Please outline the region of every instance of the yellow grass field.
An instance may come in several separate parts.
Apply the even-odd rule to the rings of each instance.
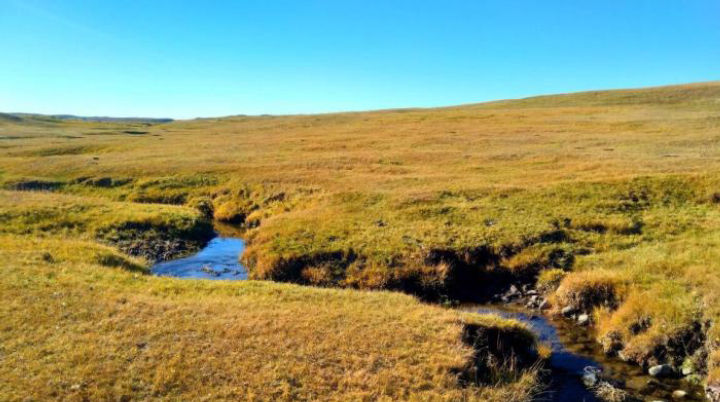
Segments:
[[[96,237],[103,227],[121,222],[151,222],[153,226],[179,228],[198,213],[187,207],[130,203],[50,193],[0,191],[3,226],[0,235],[0,264],[3,269],[0,344],[0,399],[9,400],[350,400],[528,400],[539,387],[536,371],[498,371],[496,380],[463,384],[460,377],[471,368],[477,352],[461,339],[464,329],[475,326],[528,337],[530,348],[534,339],[522,325],[490,316],[478,316],[427,305],[400,293],[321,289],[260,281],[230,282],[170,279],[146,275],[147,261],[125,255]]]
[[[35,116],[0,115],[0,236],[0,253],[6,273],[0,284],[7,301],[2,307],[0,394],[16,400],[29,388],[37,400],[52,397],[209,399],[224,398],[289,399],[526,399],[537,388],[533,371],[495,384],[461,385],[456,370],[469,363],[472,350],[460,340],[463,318],[456,313],[388,290],[399,290],[431,301],[482,300],[511,279],[535,280],[553,269],[559,281],[548,289],[555,309],[571,305],[592,313],[599,340],[609,352],[636,364],[691,364],[709,386],[720,385],[720,241],[720,82],[668,87],[580,93],[443,108],[293,116],[238,116],[157,124],[62,121]],[[154,256],[139,244],[171,237],[184,241],[171,252],[193,250],[207,238],[208,217],[244,226],[248,248],[242,259],[254,280],[241,283],[183,281],[144,275],[148,261],[125,255]],[[488,327],[516,324],[474,317]],[[261,281],[291,282],[312,287]]]

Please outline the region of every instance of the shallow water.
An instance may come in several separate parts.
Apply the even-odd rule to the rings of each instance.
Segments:
[[[596,397],[586,389],[582,382],[582,377],[585,367],[593,367],[601,369],[604,375],[618,381],[625,383],[624,389],[638,399],[649,401],[663,400],[667,401],[672,400],[672,392],[680,389],[689,393],[683,400],[705,401],[702,389],[681,380],[671,379],[656,380],[645,373],[640,367],[623,362],[618,359],[608,357],[604,354],[590,331],[567,320],[549,318],[524,309],[493,305],[466,307],[467,310],[487,314],[494,314],[526,323],[538,337],[539,341],[551,347],[553,352],[549,362],[549,367],[552,371],[551,383],[548,392],[540,396],[539,400],[552,402],[599,401]]]
[[[207,246],[197,253],[187,257],[158,263],[151,268],[153,274],[161,276],[168,276],[184,278],[238,280],[247,279],[247,271],[239,262],[239,258],[245,247],[244,241],[236,237],[225,237],[222,233],[210,241]]]

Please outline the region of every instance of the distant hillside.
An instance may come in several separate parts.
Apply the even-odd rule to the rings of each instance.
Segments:
[[[11,114],[1,113],[0,114],[0,121],[10,121],[17,122],[22,120],[23,119],[19,117]]]
[[[27,118],[45,120],[49,119],[60,120],[74,120],[92,122],[104,122],[127,123],[144,123],[153,124],[168,123],[174,121],[172,118],[154,118],[132,117],[119,117],[97,116],[79,116],[67,114],[55,115],[48,115],[29,113],[0,113],[0,119],[19,121]]]

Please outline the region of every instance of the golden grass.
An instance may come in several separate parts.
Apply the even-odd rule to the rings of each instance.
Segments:
[[[253,281],[231,282],[193,281],[151,277],[124,270],[120,261],[115,269],[95,262],[107,255],[121,257],[106,247],[82,241],[2,235],[0,253],[3,275],[0,288],[5,301],[0,308],[4,328],[0,333],[4,363],[0,366],[0,394],[4,400],[91,399],[172,399],[195,400],[241,399],[258,400],[400,400],[526,400],[536,385],[534,374],[528,373],[517,382],[504,385],[459,387],[455,372],[468,364],[473,350],[460,342],[463,322],[523,330],[521,326],[500,319],[468,316],[459,317],[454,311],[423,305],[408,296],[394,293],[320,289]]]
[[[622,298],[625,285],[621,276],[616,272],[605,270],[594,270],[590,271],[583,271],[568,275],[562,279],[554,293],[554,301],[557,306],[571,306],[580,311],[591,311],[596,307],[604,307],[615,308]]]
[[[148,210],[165,222],[191,229],[198,215],[192,208],[228,221],[246,219],[248,247],[245,258],[253,277],[362,288],[398,288],[442,295],[454,286],[452,278],[459,266],[532,275],[545,268],[572,269],[557,292],[559,302],[574,301],[588,289],[617,290],[615,310],[597,314],[599,327],[620,332],[639,357],[664,342],[652,337],[652,327],[643,336],[626,331],[640,313],[681,332],[697,322],[714,324],[720,317],[720,264],[717,252],[720,217],[720,82],[681,86],[561,95],[437,109],[418,109],[298,116],[239,116],[153,125],[26,120],[0,122],[0,180],[8,189],[51,189],[55,198],[28,199],[0,207],[0,217],[10,223],[2,232],[17,236],[75,236],[91,242],[80,217],[93,216],[98,223],[85,223],[90,234]],[[710,325],[707,345],[712,353],[719,346],[717,325]],[[635,306],[642,297],[653,297],[654,306]],[[47,218],[34,219],[29,211],[42,211]],[[73,203],[83,206],[83,212],[72,210]],[[113,218],[130,210],[130,216]]]

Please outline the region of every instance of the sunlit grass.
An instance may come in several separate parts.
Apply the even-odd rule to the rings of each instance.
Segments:
[[[52,241],[63,238],[85,243],[103,241],[122,231],[121,222],[146,222],[151,227],[176,228],[185,237],[210,213],[222,221],[246,222],[248,246],[244,259],[253,278],[287,280],[320,285],[371,289],[400,288],[443,294],[454,262],[427,258],[440,250],[485,271],[500,270],[530,276],[549,267],[553,273],[539,277],[551,289],[558,285],[557,304],[574,302],[592,310],[600,333],[618,333],[632,360],[640,360],[697,324],[707,328],[709,354],[716,356],[720,295],[720,237],[720,83],[707,83],[654,89],[596,92],[444,108],[296,116],[240,116],[149,125],[24,120],[0,122],[0,180],[10,191],[0,193],[3,236]],[[104,282],[111,293],[117,281],[139,291],[169,310],[192,309],[191,296],[182,304],[157,289],[198,289],[194,296],[260,286],[271,295],[293,291],[334,296],[338,292],[253,283],[227,285],[140,278],[153,284],[134,288],[130,275]],[[357,397],[390,395],[394,398],[472,391],[454,389],[443,379],[443,391],[405,379],[397,381],[420,394],[404,393],[376,375],[372,388],[361,387],[367,373],[314,380],[308,389],[325,390],[329,382]],[[165,384],[178,383],[169,368],[146,393],[164,389],[167,395],[186,395]],[[277,394],[276,383],[254,372],[258,398]],[[213,331],[198,311],[188,312],[205,335]],[[41,270],[54,265],[37,257],[23,266]],[[588,295],[599,295],[598,300],[612,293],[612,303],[586,303]],[[719,378],[720,358],[710,358],[711,378]],[[207,308],[216,313],[233,302],[226,299]],[[300,310],[317,304],[309,298],[293,311],[300,318]],[[258,303],[252,305],[271,316],[280,313]],[[481,251],[497,259],[488,264],[476,257]],[[652,322],[641,331],[632,330],[639,319]],[[276,380],[290,392],[304,386]],[[459,347],[449,334],[439,345]],[[224,376],[216,374],[200,381],[215,384]],[[322,333],[345,330],[339,325],[323,327]],[[170,321],[166,328],[187,328],[179,321]],[[444,363],[429,371],[438,375],[449,366]],[[164,314],[146,318],[157,326]],[[51,190],[51,194],[13,190]],[[87,253],[117,253],[108,248]],[[337,295],[387,295],[350,292]],[[382,315],[373,326],[391,318]],[[336,336],[327,345],[343,343]]]

